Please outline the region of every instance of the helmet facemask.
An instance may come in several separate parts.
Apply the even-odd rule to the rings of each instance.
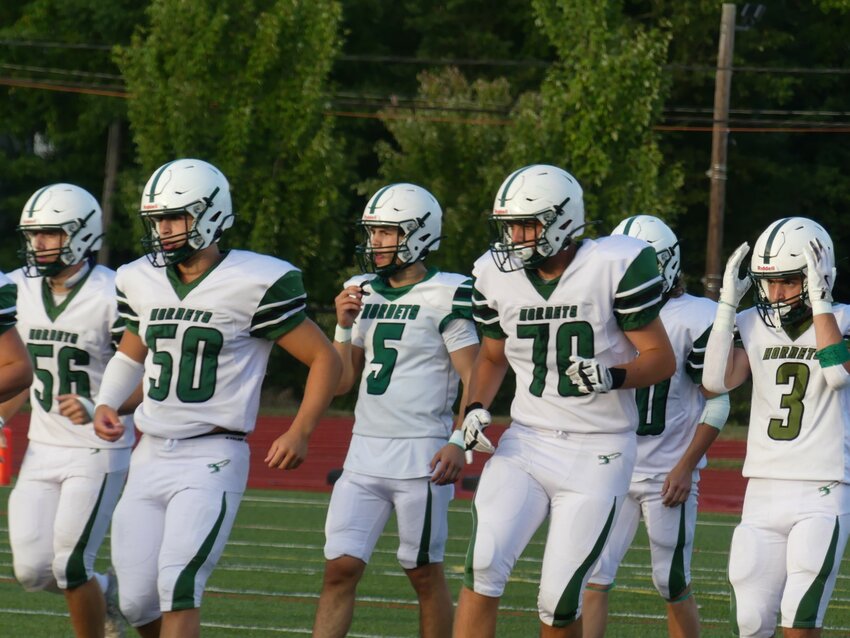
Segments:
[[[796,324],[810,313],[810,306],[807,287],[807,279],[803,270],[773,273],[768,276],[756,274],[751,271],[749,275],[753,284],[756,308],[761,318],[766,325],[778,330],[783,327]],[[769,294],[769,280],[776,279],[792,278],[796,276],[802,277],[801,293],[791,298],[775,302],[771,302]]]
[[[181,263],[189,258],[198,251],[215,242],[222,236],[223,228],[219,224],[212,242],[206,243],[199,229],[210,209],[211,202],[203,202],[199,201],[186,208],[161,210],[151,212],[141,211],[140,215],[146,228],[146,235],[141,241],[149,260],[156,268]],[[186,224],[186,230],[182,233],[174,234],[163,239],[159,233],[158,227],[162,217],[189,215]],[[180,244],[173,248],[167,250],[163,244]]]
[[[440,235],[433,236],[429,233],[423,235],[420,231],[427,228],[427,221],[431,213],[427,212],[421,219],[410,219],[399,222],[390,222],[382,220],[363,220],[357,223],[364,233],[364,242],[355,247],[355,251],[361,271],[365,273],[374,273],[384,277],[389,277],[396,273],[425,258],[431,250],[441,239]],[[390,227],[398,229],[398,239],[396,245],[382,246],[376,249],[372,244],[372,229],[378,227]],[[377,263],[376,259],[377,255],[390,255],[391,259],[388,264],[382,266]]]
[[[55,277],[67,268],[82,262],[100,248],[103,236],[101,210],[95,199],[82,188],[68,184],[56,184],[39,189],[29,200],[24,208],[18,230],[22,244],[17,254],[23,263],[24,274],[28,277]],[[64,236],[59,247],[37,250],[34,243],[35,235],[41,232],[64,232]],[[47,257],[51,261],[43,261]]]

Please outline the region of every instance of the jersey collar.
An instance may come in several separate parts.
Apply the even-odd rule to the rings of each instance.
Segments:
[[[428,280],[434,276],[440,271],[434,267],[428,267],[425,275],[423,279],[415,283],[405,286],[394,288],[383,278],[379,276],[373,279],[369,282],[373,290],[389,301],[395,301],[404,295],[416,286],[421,283]]]
[[[223,263],[229,254],[229,250],[222,251],[221,258],[206,271],[196,279],[189,283],[184,283],[181,279],[177,270],[176,265],[165,266],[167,277],[179,299],[184,300],[188,294],[210,275],[221,263]]]
[[[46,313],[52,322],[56,320],[67,307],[71,301],[78,293],[82,288],[94,269],[90,267],[85,275],[78,281],[72,287],[61,303],[57,304],[56,303],[51,289],[47,277],[42,277],[41,288],[43,304]]]

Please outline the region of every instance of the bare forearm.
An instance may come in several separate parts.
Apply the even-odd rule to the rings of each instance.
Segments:
[[[317,355],[311,365],[305,386],[304,396],[291,428],[308,437],[314,430],[321,416],[327,409],[335,394],[335,390],[338,386],[342,368],[339,358],[333,350],[328,349]]]
[[[637,357],[627,364],[619,365],[614,367],[623,369],[626,373],[622,388],[639,388],[652,386],[671,377],[675,371],[675,360],[670,352],[663,349],[653,349],[641,352]]]
[[[15,415],[27,400],[30,391],[26,389],[9,399],[1,403],[0,404],[0,418],[7,421]]]
[[[679,465],[690,471],[694,469],[716,439],[719,434],[719,429],[706,424],[702,423],[697,426],[691,442],[679,461]]]
[[[353,348],[350,341],[343,343],[334,341],[333,346],[339,356],[341,363],[341,374],[339,382],[335,390],[335,395],[338,396],[348,393],[353,387],[357,380],[359,373],[355,368],[353,361]]]

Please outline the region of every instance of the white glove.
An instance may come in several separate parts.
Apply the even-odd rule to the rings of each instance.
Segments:
[[[809,301],[811,306],[813,315],[832,313],[832,300],[831,285],[834,281],[835,269],[828,266],[826,251],[818,239],[814,239],[803,250],[807,265],[807,274],[806,283]]]
[[[607,393],[613,388],[613,382],[611,372],[606,366],[600,363],[594,358],[587,359],[577,356],[571,356],[569,360],[573,363],[567,368],[566,372],[573,384],[577,386],[580,392],[584,394],[597,393]]]
[[[482,407],[469,410],[465,416],[462,425],[462,429],[466,450],[471,450],[489,453],[493,453],[496,449],[483,432],[491,423],[491,415],[487,410]]]
[[[749,251],[749,246],[747,242],[743,242],[728,259],[725,269],[722,287],[720,293],[720,301],[734,308],[737,308],[741,300],[751,286],[751,281],[749,277],[740,278],[738,275],[741,264]]]

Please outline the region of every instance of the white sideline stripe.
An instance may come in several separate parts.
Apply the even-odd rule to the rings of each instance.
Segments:
[[[239,625],[220,623],[202,622],[200,626],[208,628],[217,628],[239,630],[262,631],[277,633],[312,635],[312,628],[294,627],[270,627]],[[345,635],[355,638],[407,638],[403,636],[388,636],[384,634],[367,634],[350,632]]]
[[[21,615],[37,616],[60,617],[64,617],[66,618],[70,615],[66,612],[59,612],[47,610],[16,609],[14,608],[0,608],[0,613],[16,614]]]

